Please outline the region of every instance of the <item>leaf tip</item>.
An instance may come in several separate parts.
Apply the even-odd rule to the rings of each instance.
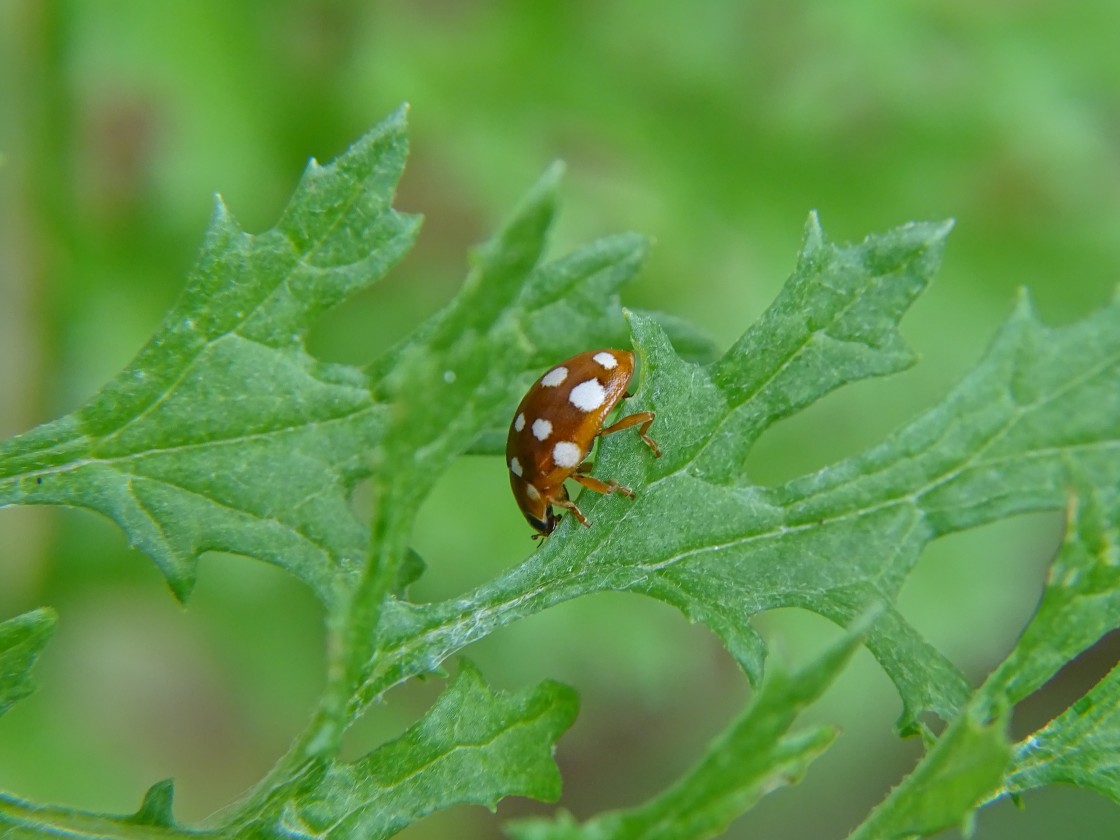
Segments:
[[[471,250],[469,260],[473,270],[477,272],[485,271],[488,264],[499,259],[510,259],[509,254],[516,255],[515,261],[523,261],[523,270],[527,271],[530,266],[536,264],[544,250],[546,237],[556,213],[558,201],[558,184],[563,172],[563,165],[558,161],[548,167],[516,205],[513,211],[503,223],[498,233],[487,241]]]
[[[1025,286],[1020,286],[1016,291],[1013,309],[1013,317],[1026,320],[1034,320],[1036,317],[1036,312],[1033,300],[1029,288]]]
[[[813,209],[809,213],[805,224],[803,233],[802,252],[811,252],[819,249],[824,245],[825,237],[817,209]]]
[[[390,125],[404,130],[407,126],[408,117],[411,110],[411,103],[406,100],[402,102],[398,106],[383,122],[388,126]]]
[[[40,607],[0,623],[0,655],[6,647],[18,644],[25,647],[30,656],[26,664],[30,664],[53,635],[58,617],[56,610],[49,607]],[[4,676],[3,668],[0,666],[0,676]]]
[[[213,195],[214,202],[211,217],[211,228],[219,230],[237,230],[238,226],[230,210],[223,197],[220,193],[215,192]]]
[[[195,577],[193,573],[188,574],[173,572],[164,569],[168,585],[176,599],[181,605],[185,606],[193,590],[195,582]]]
[[[926,237],[930,247],[936,254],[940,254],[944,247],[949,235],[955,227],[956,220],[951,217],[940,221],[926,223],[922,226],[926,229]]]
[[[58,613],[53,607],[47,606],[34,609],[25,615],[28,624],[34,625],[39,632],[48,634],[52,632],[58,620]]]
[[[542,176],[541,180],[554,186],[558,186],[566,172],[566,163],[559,159],[552,162],[547,168]]]
[[[557,202],[559,187],[565,173],[566,167],[562,161],[557,160],[548,166],[533,186],[524,200],[522,206],[527,208],[537,206],[548,209],[550,215],[555,212],[555,206]]]
[[[560,185],[566,171],[566,166],[563,161],[555,160],[543,172],[531,189],[526,199],[526,204],[542,204],[555,205]]]

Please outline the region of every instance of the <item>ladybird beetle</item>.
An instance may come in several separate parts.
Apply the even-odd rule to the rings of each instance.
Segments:
[[[506,456],[512,490],[516,501],[526,519],[537,532],[533,539],[549,535],[560,520],[551,506],[567,509],[587,528],[591,525],[568,495],[564,480],[570,478],[590,489],[603,494],[618,492],[633,498],[632,490],[613,481],[603,481],[585,474],[590,465],[583,463],[597,437],[637,425],[639,435],[657,457],[661,454],[658,445],[646,434],[656,415],[650,410],[627,415],[608,427],[603,425],[609,414],[624,397],[634,371],[634,355],[628,351],[613,349],[587,350],[554,366],[532,385],[516,410],[507,441]]]

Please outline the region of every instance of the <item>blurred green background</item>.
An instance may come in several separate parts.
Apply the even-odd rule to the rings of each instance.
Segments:
[[[412,153],[397,205],[427,216],[418,245],[387,281],[327,317],[311,339],[317,355],[360,364],[397,339],[452,295],[465,270],[465,249],[482,239],[554,158],[568,162],[555,253],[607,233],[634,229],[656,240],[646,268],[624,302],[688,317],[726,346],[767,306],[793,265],[807,211],[816,208],[830,237],[847,241],[915,219],[957,219],[939,278],[903,323],[923,362],[905,374],[844,389],[763,437],[751,468],[758,483],[778,482],[859,451],[937,400],[977,359],[1024,285],[1049,323],[1067,322],[1106,302],[1120,273],[1120,3],[1055,0],[884,2],[405,2],[200,2],[0,0],[0,435],[11,435],[77,407],[131,358],[183,287],[218,191],[248,231],[273,224],[309,155],[327,161],[404,100],[411,103]],[[221,809],[259,778],[303,724],[322,679],[321,617],[311,596],[280,572],[239,557],[207,556],[188,610],[177,605],[151,564],[112,526],[84,512],[11,508],[0,512],[0,619],[45,603],[60,609],[60,627],[39,665],[40,691],[0,719],[0,788],[34,799],[128,813],[151,782],[175,776],[177,816],[190,822]],[[579,601],[506,630],[467,652],[496,685],[514,690],[551,675],[579,688],[584,710],[558,751],[567,780],[562,804],[580,816],[641,801],[686,768],[750,693],[713,636],[662,605],[627,596]],[[1046,563],[1059,537],[1057,515],[1007,521],[932,545],[903,593],[903,612],[977,681],[1007,652],[1038,599]],[[913,763],[919,749],[891,732],[901,704],[879,667],[863,652],[809,718],[840,723],[843,735],[799,787],[778,792],[732,826],[728,838],[841,838]],[[414,539],[430,566],[417,597],[451,597],[516,562],[532,548],[497,458],[463,458],[426,506]],[[977,838],[1053,838],[1076,826],[1080,838],[1117,837],[1120,811],[1100,796],[1056,788],[981,812]],[[1105,640],[1015,714],[1018,733],[1042,724],[1111,666],[1120,646]],[[774,662],[803,663],[837,634],[823,619],[793,611],[761,617]],[[395,691],[353,735],[353,755],[407,726],[441,687],[430,682]],[[405,838],[496,837],[498,820],[481,808],[460,808],[411,828]],[[549,809],[513,799],[501,805],[497,818]]]

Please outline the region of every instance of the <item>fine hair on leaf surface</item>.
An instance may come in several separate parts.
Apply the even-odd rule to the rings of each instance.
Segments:
[[[945,397],[868,450],[778,485],[756,486],[744,466],[765,430],[847,384],[900,372],[917,361],[898,324],[937,271],[951,224],[909,223],[851,245],[833,243],[811,214],[793,273],[766,312],[723,353],[679,316],[624,309],[619,296],[641,268],[648,242],[634,233],[608,236],[556,257],[547,252],[562,168],[549,169],[472,258],[459,294],[396,345],[363,367],[325,363],[307,352],[306,333],[323,313],[384,277],[412,246],[420,221],[392,207],[408,148],[403,108],[326,166],[311,161],[274,229],[246,234],[220,200],[183,295],[133,361],[82,407],[0,445],[0,505],[62,505],[100,512],[158,566],[176,597],[188,601],[203,552],[229,552],[273,564],[307,585],[324,607],[328,670],[306,728],[251,791],[205,826],[185,827],[174,819],[172,781],[155,779],[133,815],[98,814],[0,795],[0,828],[19,836],[389,837],[435,811],[467,803],[494,809],[508,795],[556,802],[563,786],[553,752],[579,711],[576,690],[552,680],[500,691],[460,651],[498,630],[563,602],[598,592],[630,592],[668,604],[713,631],[756,690],[748,704],[675,784],[643,804],[578,820],[566,812],[507,825],[515,838],[712,838],[769,792],[800,780],[837,736],[836,727],[799,725],[798,714],[826,690],[861,644],[874,656],[902,699],[898,733],[924,737],[924,757],[850,835],[862,838],[921,836],[972,823],[981,805],[1061,781],[1120,800],[1120,678],[1114,670],[1067,710],[1017,744],[1009,735],[1010,710],[1120,622],[1120,304],[1116,300],[1066,327],[1047,327],[1024,291],[978,363]],[[629,406],[655,413],[659,459],[632,433],[603,438],[593,470],[637,491],[632,501],[586,493],[579,502],[593,528],[568,518],[524,560],[452,600],[410,601],[407,588],[425,569],[410,543],[419,508],[448,468],[467,452],[494,458],[525,384],[554,362],[593,347],[632,347],[641,365]],[[1066,532],[1037,612],[1006,660],[978,687],[906,620],[896,604],[900,590],[929,541],[1025,512],[1065,510]],[[386,691],[408,679],[449,673],[445,689],[426,714],[401,734],[352,760],[342,758],[342,736]],[[785,606],[815,612],[844,629],[839,642],[798,671],[770,659],[752,617]],[[27,695],[36,658],[47,655],[55,614],[47,608],[0,622],[0,714]],[[372,488],[369,518],[354,514],[350,496],[362,480]]]

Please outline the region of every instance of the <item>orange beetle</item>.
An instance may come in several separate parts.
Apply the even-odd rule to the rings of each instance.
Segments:
[[[552,511],[552,506],[568,509],[586,528],[591,525],[570,499],[564,481],[569,478],[598,493],[618,492],[632,498],[634,492],[612,480],[604,482],[586,474],[584,461],[597,437],[634,426],[656,457],[660,457],[659,446],[646,434],[656,415],[649,411],[631,414],[606,427],[602,425],[614,408],[626,395],[626,389],[634,371],[634,355],[628,351],[612,349],[586,351],[556,365],[533,384],[517,408],[507,439],[506,455],[513,495],[525,518],[537,532],[533,538],[548,536],[561,518]]]

